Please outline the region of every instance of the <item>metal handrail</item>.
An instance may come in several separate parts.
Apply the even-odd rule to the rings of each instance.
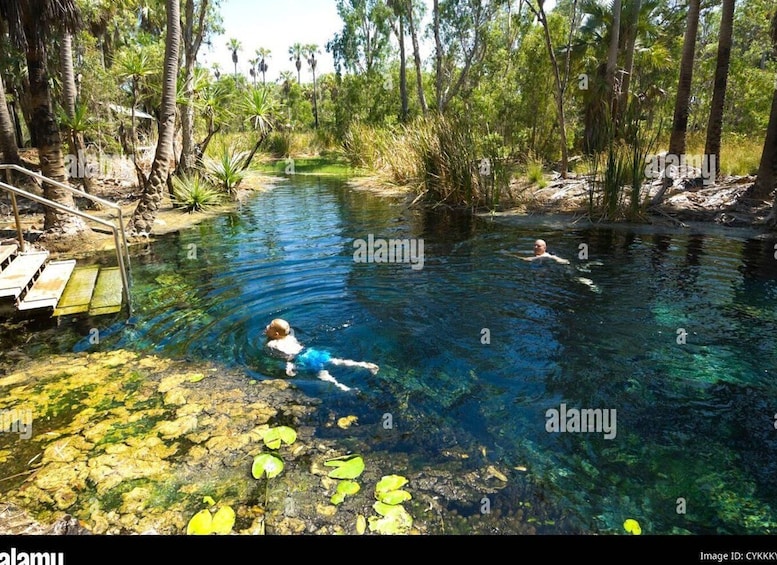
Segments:
[[[122,279],[124,295],[127,302],[130,318],[132,315],[132,310],[130,289],[128,272],[124,262],[124,256],[121,251],[122,247],[119,236],[120,230],[123,236],[123,227],[121,224],[118,229],[115,224],[73,208],[66,206],[23,190],[0,181],[0,189],[7,191],[14,195],[19,195],[44,205],[66,213],[70,213],[80,217],[110,228],[113,232],[117,258]],[[53,184],[66,186],[43,176],[42,178]],[[127,246],[126,238],[123,238],[125,251]],[[24,234],[19,234],[20,240]],[[41,176],[33,173],[33,176]],[[113,203],[108,203],[113,207]]]
[[[122,250],[124,254],[129,275],[131,278],[131,266],[128,241],[125,233],[123,215],[121,207],[117,204],[101,198],[89,194],[83,190],[75,188],[66,184],[49,178],[45,176],[15,164],[0,164],[0,170],[12,171],[12,170],[51,184],[58,187],[66,190],[74,194],[106,207],[114,209],[117,213],[119,224],[119,230],[121,234],[123,243]]]

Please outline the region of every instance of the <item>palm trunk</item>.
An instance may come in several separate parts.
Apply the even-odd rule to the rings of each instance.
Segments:
[[[732,44],[733,26],[735,7],[735,0],[723,0],[716,70],[714,84],[714,89],[707,132],[705,147],[705,154],[708,158],[715,157],[715,175],[717,176],[721,169],[720,153],[724,107]]]
[[[68,116],[72,121],[76,112],[77,87],[76,87],[72,53],[72,36],[68,33],[64,33],[61,40],[60,52],[62,81],[62,89],[63,107]],[[96,187],[90,170],[83,161],[86,157],[86,146],[83,133],[70,129],[69,134],[69,147],[71,158],[74,158],[79,170],[84,172],[80,180],[86,194],[94,194]],[[96,203],[91,203],[90,208],[99,210],[100,206]]]
[[[399,19],[398,37],[400,52],[400,84],[401,112],[400,119],[403,123],[407,121],[409,113],[409,108],[407,82],[407,73],[404,25],[404,17],[400,14]]]
[[[433,5],[433,28],[435,44],[435,87],[437,111],[442,112],[443,95],[442,90],[442,63],[443,57],[440,33],[440,17],[439,0],[434,0]]]
[[[13,121],[12,121],[5,95],[5,89],[1,74],[0,74],[0,146],[5,162],[18,164],[20,160],[16,140]]]
[[[178,59],[181,36],[180,25],[180,9],[178,0],[166,0],[167,28],[163,82],[163,91],[160,117],[159,138],[148,182],[129,224],[130,234],[151,234],[174,159],[173,140],[176,124],[176,90],[178,71]]]
[[[428,108],[424,91],[422,70],[420,52],[418,39],[413,16],[413,7],[411,3],[408,15],[408,23],[413,46],[414,63],[416,72],[417,87],[420,107],[424,115],[428,112]]]
[[[49,86],[49,79],[46,67],[46,54],[45,43],[41,34],[29,28],[40,24],[36,22],[30,26],[26,26],[27,38],[26,54],[29,78],[29,87],[32,116],[31,126],[36,138],[41,171],[44,176],[61,183],[68,183],[62,151],[62,143],[56,118],[53,114]],[[68,235],[76,235],[89,229],[81,219],[73,215],[46,208],[44,216],[44,231],[49,232],[56,231]],[[43,188],[45,198],[71,208],[76,208],[71,192],[45,182]]]
[[[195,117],[193,81],[196,53],[195,49],[194,24],[194,0],[186,0],[185,13],[185,26],[183,32],[184,58],[184,94],[185,102],[180,109],[182,134],[182,147],[179,165],[179,173],[185,175],[192,170],[195,164],[194,159],[195,152],[194,143],[194,127]]]
[[[770,117],[757,176],[754,184],[749,191],[749,196],[754,199],[764,200],[769,198],[775,187],[775,181],[777,181],[777,89],[775,89],[772,102]],[[777,210],[777,197],[774,205]]]
[[[610,42],[608,53],[606,72],[606,76],[607,84],[609,88],[613,103],[617,100],[618,94],[618,87],[615,75],[616,75],[618,58],[618,50],[620,35],[621,5],[621,0],[614,0],[613,5],[613,19]]]
[[[633,4],[631,14],[631,20],[629,23],[629,34],[626,40],[626,47],[624,63],[625,73],[623,77],[623,82],[620,91],[620,97],[618,105],[619,111],[621,116],[627,112],[629,101],[629,93],[634,70],[634,58],[641,5],[641,0],[633,0]]]
[[[317,99],[317,82],[316,77],[315,68],[314,66],[312,70],[313,78],[313,90],[314,112],[315,128],[318,129],[319,125],[319,119]]]
[[[670,139],[669,153],[678,156],[685,153],[686,147],[686,137],[689,109],[689,105],[693,73],[693,69],[700,8],[700,0],[690,0],[681,64],[679,82],[673,120],[673,127]]]
[[[679,83],[674,111],[672,132],[670,137],[669,154],[679,156],[684,154],[686,150],[686,137],[689,109],[689,105],[695,55],[695,49],[700,7],[700,0],[690,0],[680,71]],[[662,186],[650,202],[653,207],[660,204],[665,193],[672,184],[672,180],[665,170]]]

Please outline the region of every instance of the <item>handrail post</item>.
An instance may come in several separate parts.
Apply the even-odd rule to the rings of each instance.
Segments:
[[[20,252],[24,253],[25,249],[24,235],[17,204],[16,198],[14,193],[10,193],[10,197],[16,225],[19,247]],[[6,168],[6,179],[9,185],[11,184],[11,171]]]

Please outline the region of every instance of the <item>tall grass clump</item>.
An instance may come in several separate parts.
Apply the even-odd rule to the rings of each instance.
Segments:
[[[600,130],[605,140],[603,150],[588,156],[589,180],[589,196],[588,203],[589,215],[600,220],[614,221],[624,219],[635,220],[641,218],[648,203],[647,194],[643,193],[642,187],[644,183],[647,160],[654,150],[661,131],[660,125],[657,131],[652,133],[647,130],[641,117],[638,103],[635,100],[624,115],[621,124],[617,124],[608,108],[602,113],[603,124]]]

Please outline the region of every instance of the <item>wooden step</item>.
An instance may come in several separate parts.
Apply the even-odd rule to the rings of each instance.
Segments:
[[[46,261],[48,254],[47,250],[39,252],[31,252],[18,255],[9,266],[0,273],[0,299],[6,299],[10,298],[16,300],[29,288]]]
[[[4,268],[6,264],[10,262],[11,257],[17,252],[18,248],[17,244],[7,244],[3,245],[0,245],[0,270]]]
[[[123,286],[120,269],[117,266],[112,268],[104,268],[100,271],[90,305],[89,312],[90,315],[100,315],[116,313],[121,311],[123,300]]]
[[[61,316],[88,312],[90,303],[99,271],[99,267],[94,266],[90,267],[85,267],[74,270],[54,311],[54,316]]]
[[[41,309],[52,309],[56,307],[60,298],[64,291],[76,264],[76,260],[69,260],[67,261],[53,262],[47,263],[40,276],[21,302],[19,303],[18,310],[23,311]]]

